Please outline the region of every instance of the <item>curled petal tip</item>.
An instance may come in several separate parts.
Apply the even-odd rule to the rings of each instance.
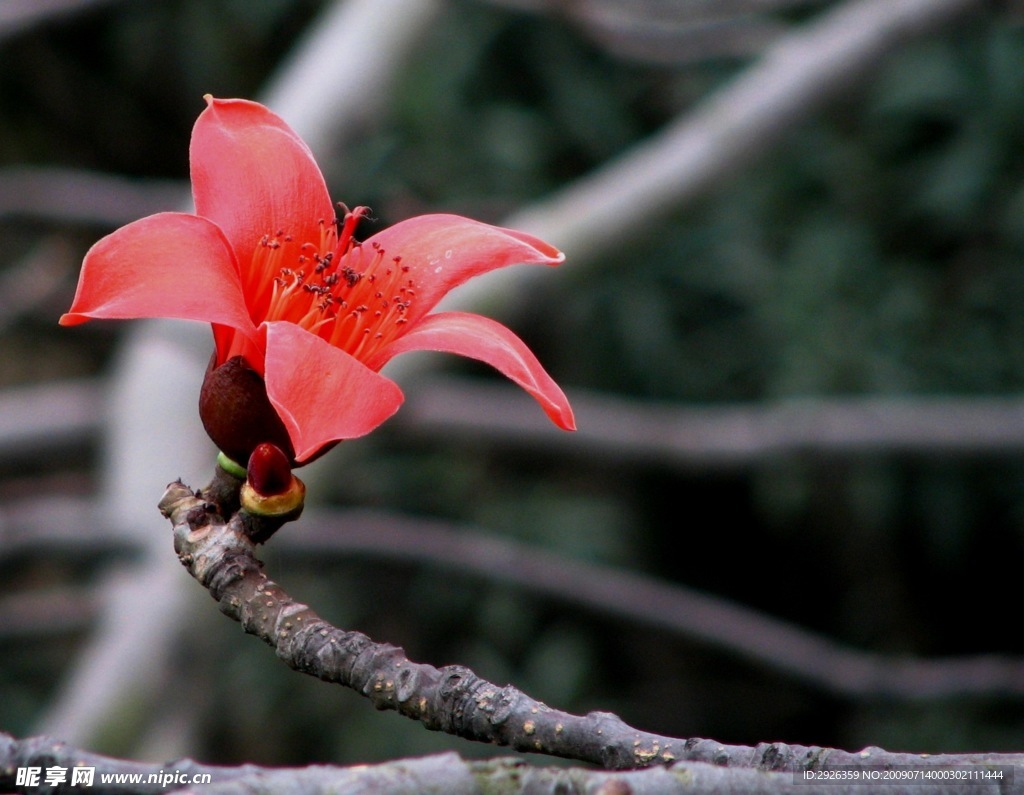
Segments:
[[[496,321],[476,314],[461,312],[434,313],[421,320],[417,326],[382,350],[375,365],[382,366],[388,360],[398,354],[415,350],[428,350],[446,352],[469,357],[489,364],[527,392],[540,404],[546,414],[557,426],[567,430],[575,430],[575,420],[568,400],[558,385],[544,369],[527,345],[510,330]]]
[[[568,399],[555,382],[545,375],[542,380],[526,388],[541,405],[546,415],[555,425],[563,430],[572,432],[577,430],[574,414]]]
[[[557,415],[552,415],[552,419],[558,426],[564,430],[573,432],[577,430],[577,427],[573,413],[570,407],[566,404]]]

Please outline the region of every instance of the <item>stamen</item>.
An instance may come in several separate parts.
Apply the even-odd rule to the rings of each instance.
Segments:
[[[389,256],[376,240],[365,247],[353,237],[359,222],[370,210],[362,206],[351,210],[340,204],[343,218],[319,222],[319,245],[309,241],[297,241],[283,230],[263,236],[254,252],[244,287],[254,321],[281,320],[296,323],[356,357],[366,360],[381,347],[401,334],[415,296],[414,284],[408,276],[409,268],[401,264],[401,256]]]

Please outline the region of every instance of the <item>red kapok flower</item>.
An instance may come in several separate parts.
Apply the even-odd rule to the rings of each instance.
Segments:
[[[73,305],[60,324],[73,325],[91,319],[162,317],[210,322],[216,347],[201,403],[203,422],[214,441],[234,461],[244,463],[259,442],[277,443],[297,464],[306,463],[335,442],[367,434],[393,414],[404,400],[398,385],[378,372],[394,355],[419,349],[450,352],[487,362],[534,396],[555,424],[571,431],[575,426],[569,402],[524,343],[506,327],[488,318],[464,312],[430,312],[449,291],[478,274],[516,263],[556,265],[565,258],[559,251],[534,237],[451,215],[423,215],[398,223],[359,243],[354,229],[367,210],[361,206],[337,218],[322,175],[305,143],[277,116],[256,102],[210,98],[195,125],[189,152],[196,214],[162,213],[132,222],[97,242],[86,255]]]

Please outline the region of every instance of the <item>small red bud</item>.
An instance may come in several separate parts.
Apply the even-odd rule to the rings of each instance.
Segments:
[[[293,475],[287,455],[276,445],[269,443],[259,443],[250,456],[245,480],[238,493],[244,532],[254,543],[264,543],[285,523],[297,519],[303,511],[306,487],[301,480]]]
[[[291,488],[292,482],[292,473],[290,463],[285,453],[275,445],[267,442],[257,445],[250,456],[247,469],[247,480],[256,493],[265,497],[283,494]]]

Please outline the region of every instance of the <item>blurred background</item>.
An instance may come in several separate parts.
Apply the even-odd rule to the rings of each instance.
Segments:
[[[372,709],[360,696],[292,672],[224,616],[178,565],[156,504],[170,479],[203,485],[214,464],[194,407],[210,344],[208,328],[181,323],[94,323],[62,330],[85,248],[115,227],[153,211],[188,208],[188,137],[206,93],[267,101],[311,143],[337,200],[373,207],[376,229],[419,212],[450,211],[531,231],[564,248],[568,262],[557,271],[516,269],[461,296],[462,305],[496,316],[524,337],[575,404],[580,432],[564,435],[517,389],[475,364],[418,353],[394,370],[409,399],[396,418],[369,438],[344,444],[309,470],[309,516],[278,534],[264,552],[271,576],[333,623],[403,647],[414,661],[462,664],[566,711],[609,710],[646,731],[749,745],[767,741],[934,752],[1024,749],[1024,640],[1018,626],[1024,516],[1024,15],[1020,4],[945,0],[578,0],[265,0],[1,0],[0,5],[0,684],[0,730],[21,736],[45,731],[100,752],[140,758],[288,764],[373,761],[451,748],[465,755],[499,754]]]

